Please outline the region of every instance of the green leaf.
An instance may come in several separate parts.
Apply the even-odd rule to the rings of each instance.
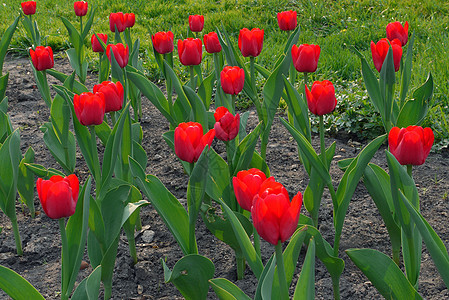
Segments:
[[[228,170],[228,166],[224,159],[220,156],[211,148],[208,153],[209,157],[208,177],[206,185],[206,192],[212,199],[217,200],[221,198],[225,199],[226,202],[230,195],[230,189],[231,181]]]
[[[308,299],[312,300],[315,299],[315,243],[313,238],[309,241],[306,255],[297,283],[295,290],[293,299]]]
[[[259,279],[263,270],[263,265],[261,259],[257,254],[244,228],[237,218],[233,211],[221,200],[216,201],[221,205],[227,216],[227,218],[231,223],[233,229],[244,255],[254,274]]]
[[[38,177],[47,179],[54,175],[58,175],[63,177],[66,176],[63,172],[51,168],[47,169],[43,166],[38,164],[32,163],[24,163],[25,167],[32,172]]]
[[[161,260],[163,265],[164,271],[165,282],[172,282],[186,299],[189,300],[206,299],[209,288],[209,280],[213,278],[215,271],[215,265],[207,258],[197,254],[192,254],[182,257],[176,264],[171,272],[166,265],[164,260]]]
[[[69,36],[70,40],[75,50],[76,48],[76,53],[81,53],[81,49],[83,46],[83,41],[80,35],[80,34],[75,27],[71,24],[69,20],[68,21],[65,17],[61,17],[61,20],[67,29]]]
[[[405,59],[405,64],[403,64],[401,80],[400,99],[400,108],[402,108],[402,104],[403,104],[407,94],[411,77],[412,71],[413,49],[414,40],[415,36],[415,32],[413,32],[412,36],[408,42],[406,58]]]
[[[215,73],[211,71],[211,74],[204,79],[199,86],[198,90],[198,94],[199,96],[202,100],[205,108],[209,109],[211,101],[213,88],[214,87],[215,77]]]
[[[241,289],[228,280],[224,278],[217,278],[209,280],[209,282],[214,291],[220,300],[250,300],[251,298],[244,293],[244,292],[240,290]]]
[[[91,28],[95,14],[97,7],[98,6],[94,5],[91,10],[88,16],[87,22],[85,24],[83,30],[81,34],[81,40],[84,41],[88,34]]]
[[[398,117],[396,126],[403,128],[407,127],[411,125],[419,125],[424,119],[427,113],[428,109],[428,103],[432,97],[434,88],[433,79],[430,72],[425,83],[417,89],[415,91],[413,94],[414,99],[410,99],[405,103],[400,112]]]
[[[19,16],[17,17],[16,17],[14,21],[3,33],[3,35],[0,42],[0,78],[2,75],[2,71],[5,57],[12,37],[17,27],[18,21],[22,18]],[[0,94],[0,99],[3,99],[4,94]],[[0,86],[0,91],[1,89],[1,84]]]
[[[394,98],[395,76],[395,72],[392,47],[390,46],[382,66],[380,73],[379,85],[381,94],[384,102],[384,111],[380,112],[383,120],[385,129],[389,132],[392,126],[391,126]]]
[[[346,252],[350,258],[357,266],[368,278],[380,293],[387,299],[422,299],[422,298],[410,283],[396,264],[386,255],[374,249],[348,249]]]
[[[47,73],[54,77],[62,83],[66,82],[66,80],[70,76],[60,72],[53,69],[49,69],[45,71],[47,72]],[[89,91],[86,86],[83,85],[83,84],[76,80],[74,80],[73,85],[73,90],[69,90],[72,92],[78,94],[80,94],[84,92],[89,92]]]
[[[249,168],[256,168],[264,172],[268,179],[269,176],[270,178],[270,171],[268,166],[266,162],[265,161],[257,151],[254,151],[253,154],[251,161],[249,165]]]
[[[5,95],[8,81],[9,75],[9,73],[5,74],[7,75],[1,76],[0,77],[0,103],[2,103],[5,98]],[[0,110],[6,113],[6,110],[2,107]]]
[[[203,133],[207,132],[209,127],[208,124],[208,118],[204,104],[200,97],[188,86],[183,86],[183,88],[184,92],[188,99],[191,107],[192,107],[193,116],[193,120],[194,120],[202,125],[203,129]]]
[[[167,75],[170,79],[177,94],[177,98],[174,105],[175,113],[175,117],[176,123],[180,123],[186,121],[190,117],[190,113],[192,109],[181,83],[179,79],[173,70],[165,60],[164,65]]]
[[[26,204],[29,209],[33,218],[35,216],[34,197],[34,188],[35,182],[34,173],[29,170],[25,165],[25,163],[33,163],[35,154],[33,148],[29,147],[19,165],[19,170],[17,186],[18,191],[22,202]]]
[[[274,272],[274,267],[276,263],[275,257],[274,253],[267,262],[262,272],[262,273],[258,279],[258,284],[256,289],[256,293],[254,297],[254,300],[262,300],[262,288],[265,277],[267,276],[270,271],[273,272]],[[273,268],[271,270],[270,268],[273,264]]]
[[[420,212],[413,207],[401,191],[401,199],[405,206],[409,212],[419,231],[434,262],[446,286],[449,287],[449,256],[447,250],[443,242],[432,228],[420,213]]]
[[[0,265],[0,288],[4,291],[13,299],[45,299],[28,281],[12,270]]]
[[[273,255],[273,259],[269,261],[271,263],[267,263],[264,269],[264,276],[260,278],[258,286],[261,285],[260,291],[261,299],[264,300],[269,300],[273,299],[272,296],[272,288],[274,281],[274,276],[276,272],[276,258],[275,260],[276,255],[274,253]],[[276,298],[279,299],[281,298]]]
[[[73,300],[94,300],[98,299],[101,280],[101,270],[102,270],[101,266],[97,266],[92,272],[89,276],[82,280],[74,292],[71,298]]]
[[[253,158],[254,154],[254,150],[259,137],[261,131],[264,123],[260,122],[255,129],[242,140],[239,144],[235,152],[234,156],[232,160],[235,164],[234,173],[235,176],[239,171],[247,169]]]
[[[143,169],[134,159],[130,158],[130,168],[133,175],[135,183],[140,190],[145,194],[160,216],[178,243],[184,254],[189,253],[189,221],[187,212],[179,201],[171,194],[157,177],[150,175],[146,176]]]

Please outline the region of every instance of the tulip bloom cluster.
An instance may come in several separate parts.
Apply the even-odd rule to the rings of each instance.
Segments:
[[[123,68],[128,64],[129,56],[129,49],[128,45],[124,46],[121,42],[117,44],[111,44],[107,46],[106,50],[106,54],[110,62],[112,62],[111,51],[113,52],[114,56],[115,59],[120,67]]]
[[[278,25],[280,29],[280,30],[287,31],[291,31],[295,29],[297,25],[297,11],[293,11],[289,10],[291,11],[286,11],[278,13],[277,15]]]
[[[115,13],[111,13],[109,17],[109,23],[110,29],[113,33],[117,27],[118,32],[124,32],[126,28],[130,28],[134,26],[135,24],[135,14],[133,13],[126,13],[119,12]]]
[[[99,53],[103,53],[104,51],[99,41],[95,35],[94,33],[91,38],[92,51],[95,52]],[[108,36],[109,35],[105,34],[98,33],[97,35],[104,44],[107,44]]]

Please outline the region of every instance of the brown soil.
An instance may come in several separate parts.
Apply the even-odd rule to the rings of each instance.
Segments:
[[[155,231],[154,240],[148,244],[144,242],[140,234],[137,239],[138,264],[133,265],[129,255],[125,234],[121,235],[113,284],[113,299],[170,299],[183,298],[172,284],[165,284],[160,259],[164,258],[171,269],[182,256],[181,250],[151,205],[144,208],[141,213],[143,229]],[[36,193],[35,200],[36,210],[42,212],[32,219],[26,208],[22,213],[22,206],[17,205],[18,220],[25,255],[18,257],[15,253],[14,240],[10,223],[6,216],[0,213],[0,225],[3,229],[0,235],[0,264],[14,270],[23,276],[41,292],[46,299],[59,299],[60,281],[60,242],[58,224],[43,213]],[[339,256],[347,263],[340,284],[342,299],[375,299],[382,298],[370,282],[349,259],[344,250],[350,248],[373,248],[390,255],[391,248],[386,229],[376,207],[362,184],[357,187],[345,220]],[[23,154],[30,145],[36,151],[36,162],[48,167],[59,168],[44,144],[39,127],[49,119],[49,111],[41,97],[34,81],[29,61],[25,59],[9,59],[5,63],[5,71],[10,73],[7,95],[9,99],[9,112],[14,128],[21,129],[21,147]],[[168,124],[161,114],[147,100],[143,100],[143,116],[141,124],[144,132],[144,147],[149,157],[147,173],[156,175],[178,199],[185,199],[188,178],[185,174],[180,163],[161,137],[168,129]],[[449,238],[448,214],[449,168],[448,158],[440,154],[430,154],[425,164],[414,168],[414,177],[419,189],[422,213],[447,246]],[[296,144],[276,117],[270,139],[267,160],[272,174],[292,194],[305,189],[308,178],[298,159]],[[214,237],[199,220],[197,227],[198,251],[212,260],[216,267],[215,277],[223,277],[235,282],[248,296],[254,296],[257,281],[248,267],[243,281],[236,281],[236,270],[232,249]],[[419,291],[426,299],[449,299],[449,294],[424,244]],[[365,144],[337,139],[336,158],[332,164],[331,173],[336,187],[343,174],[336,165],[337,160],[348,157],[354,157]],[[316,266],[316,299],[332,299],[332,286],[330,277],[323,264],[317,259]],[[330,243],[333,239],[332,206],[329,195],[325,192],[319,219],[319,230]],[[65,58],[56,58],[55,68],[69,74],[71,69]],[[79,153],[77,169],[83,184],[88,172]],[[373,162],[386,168],[384,147],[374,157]],[[265,263],[275,249],[263,241],[263,260]],[[79,272],[78,282],[91,273],[92,266]],[[213,146],[218,153],[226,151],[222,143],[215,142]],[[95,74],[90,75],[87,86],[91,89],[96,80]],[[298,273],[304,260],[303,250],[296,266]],[[257,116],[251,111],[250,122],[254,126]],[[61,84],[54,79],[49,76],[50,84]],[[314,147],[318,149],[318,139],[313,137]],[[209,299],[217,299],[211,288]],[[296,274],[291,289],[292,293],[298,276]],[[328,145],[336,139],[330,138],[325,141]],[[6,298],[4,294],[0,293],[0,298]]]

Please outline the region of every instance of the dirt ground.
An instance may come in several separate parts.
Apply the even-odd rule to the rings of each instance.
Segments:
[[[138,263],[133,265],[129,255],[125,234],[121,235],[113,282],[113,299],[175,299],[183,297],[172,284],[165,284],[160,258],[166,259],[168,266],[172,268],[182,256],[181,250],[151,205],[141,209],[143,231],[136,239]],[[15,256],[15,245],[10,223],[6,216],[0,213],[0,225],[3,229],[0,235],[0,264],[14,270],[23,276],[41,292],[46,299],[58,299],[60,287],[60,240],[57,222],[47,217],[43,212],[36,194],[35,199],[36,210],[40,213],[33,220],[26,209],[22,212],[21,205],[17,206],[18,221],[24,249],[23,257]],[[349,259],[344,250],[350,248],[374,248],[390,256],[391,248],[385,226],[372,200],[363,185],[359,184],[349,206],[341,239],[340,256],[346,263],[340,285],[342,299],[375,299],[382,298],[370,282]],[[49,111],[41,97],[34,81],[29,61],[22,58],[8,58],[3,69],[10,73],[9,84],[6,94],[9,98],[9,112],[14,128],[21,129],[21,147],[23,154],[30,145],[36,153],[36,162],[48,167],[59,168],[43,142],[43,134],[38,128],[49,119]],[[143,146],[147,152],[149,160],[146,172],[157,176],[178,199],[185,199],[188,178],[185,174],[180,163],[162,138],[162,134],[168,130],[168,121],[144,98],[142,125],[144,137]],[[449,183],[449,160],[447,154],[431,154],[424,165],[414,168],[414,176],[420,195],[422,214],[441,237],[447,248],[449,239],[448,203]],[[267,154],[267,161],[273,176],[286,187],[291,195],[304,191],[308,178],[298,159],[296,144],[276,116],[270,138]],[[257,281],[248,266],[243,280],[236,281],[236,268],[232,249],[214,237],[200,219],[197,224],[198,251],[212,260],[216,266],[215,278],[224,277],[234,282],[249,296],[254,296]],[[426,299],[449,299],[449,293],[423,244],[422,268],[418,292]],[[336,157],[332,163],[331,174],[336,188],[343,174],[335,163],[342,158],[355,156],[366,143],[331,137],[325,140],[328,146],[335,140],[337,144]],[[333,242],[332,207],[330,196],[325,192],[319,217],[319,230],[329,242]],[[316,299],[333,299],[331,279],[323,264],[316,260]],[[77,173],[84,184],[87,172],[80,153],[77,157]],[[55,60],[55,68],[68,74],[72,69],[62,56]],[[386,168],[384,145],[373,158],[374,163]],[[267,243],[263,242],[262,256],[264,264],[275,249]],[[91,273],[92,266],[79,272],[78,282]],[[224,152],[225,148],[221,142],[214,142],[213,146],[218,153]],[[96,74],[91,74],[87,83],[90,89],[96,81]],[[302,251],[297,264],[298,274],[306,253]],[[250,115],[250,124],[255,124],[257,117],[253,110]],[[319,139],[314,135],[313,140],[314,148],[318,149]],[[297,273],[290,288],[292,295],[297,279]],[[209,298],[216,300],[216,296],[210,288]],[[60,84],[55,79],[49,76],[50,84]],[[0,292],[0,299],[6,295]],[[303,206],[302,212],[307,214]],[[89,262],[86,254],[84,259]]]

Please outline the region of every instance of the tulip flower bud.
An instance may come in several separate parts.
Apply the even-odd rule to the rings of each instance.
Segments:
[[[115,44],[117,45],[112,44],[108,45],[106,51],[107,56],[110,62],[111,62],[111,51],[113,52],[114,56],[115,59],[120,67],[123,68],[128,64],[129,56],[129,49],[127,44],[125,48],[125,46],[121,43]]]
[[[113,33],[114,32],[116,27],[119,32],[123,32],[126,29],[124,15],[122,12],[117,12],[119,13],[111,13],[109,17],[109,21],[110,29]]]
[[[286,31],[290,31],[295,29],[297,25],[297,12],[295,11],[289,10],[291,11],[278,12],[277,17],[278,23],[280,30]]]
[[[262,183],[259,193],[254,197],[251,211],[254,227],[262,238],[273,245],[277,245],[279,241],[284,242],[294,233],[297,227],[303,198],[300,192],[289,202],[289,196],[285,188],[279,183],[269,178]]]
[[[188,122],[186,123],[180,123],[175,130],[174,135],[174,142],[175,152],[178,157],[182,160],[191,163],[196,162],[200,156],[206,145],[210,146],[211,145],[215,135],[215,130],[213,129],[209,130],[206,134],[203,134],[203,129],[201,124],[196,122]]]
[[[87,13],[88,7],[88,3],[85,1],[77,1],[75,2],[74,3],[74,9],[76,16],[77,16],[81,17],[86,15]]]
[[[204,36],[204,42],[205,48],[208,53],[217,53],[221,51],[222,49],[221,45],[219,41],[218,36],[215,32],[211,32],[205,35]]]
[[[194,32],[200,32],[203,30],[204,24],[204,16],[202,15],[190,15],[189,18],[189,26],[191,31]]]
[[[372,40],[371,43],[371,50],[374,64],[379,73],[382,68],[383,63],[387,55],[388,51],[390,47],[390,44],[386,38],[383,38],[375,44]],[[393,54],[393,58],[395,71],[396,73],[399,69],[403,51],[401,45],[400,41],[398,39],[394,39],[391,43]]]
[[[54,60],[53,53],[51,47],[37,46],[35,50],[31,49],[29,50],[33,65],[37,71],[40,71],[53,68],[54,64]]]
[[[409,25],[407,21],[406,21],[404,25],[404,26],[399,22],[397,22],[389,23],[386,28],[386,33],[388,40],[393,41],[394,39],[398,39],[400,41],[401,47],[407,44],[408,40],[408,31]]]
[[[266,179],[266,175],[261,171],[255,168],[238,172],[236,177],[232,178],[233,187],[236,198],[240,206],[247,211],[251,211],[254,196],[258,194],[262,184]]]
[[[73,101],[75,113],[80,123],[85,126],[96,125],[102,124],[104,117],[106,104],[105,103],[105,97],[103,93],[94,93],[86,92],[79,95],[75,95]]]
[[[93,89],[94,94],[98,92],[104,94],[105,104],[105,112],[118,111],[122,108],[123,103],[124,99],[124,88],[120,82],[114,83],[110,81],[105,81],[100,84],[95,85]]]
[[[159,53],[162,54],[170,53],[173,51],[174,47],[174,37],[173,32],[170,31],[166,32],[158,32],[154,35],[151,36],[154,49]]]
[[[240,123],[240,115],[237,113],[235,116],[230,113],[226,107],[218,107],[214,115],[216,122],[214,126],[216,138],[223,141],[229,141],[234,139],[237,135],[239,131]]]
[[[227,66],[220,72],[220,79],[223,90],[226,94],[232,94],[236,95],[242,91],[244,84],[245,77],[244,70],[237,66],[231,67],[233,66]]]
[[[100,43],[94,33],[91,38],[91,43],[93,52],[104,52],[103,48],[102,48]],[[97,35],[104,44],[107,44],[108,36],[109,35],[105,34],[98,33]]]
[[[58,219],[72,216],[75,212],[78,199],[79,189],[79,181],[76,175],[72,174],[64,178],[57,175],[53,176],[48,180],[38,179],[36,183],[37,192],[43,209],[47,216],[53,219]]]
[[[257,57],[261,52],[263,45],[264,29],[255,28],[251,30],[244,28],[240,31],[238,41],[238,45],[241,52],[244,57],[252,56],[253,57]]]
[[[21,3],[22,10],[25,15],[34,15],[36,11],[36,1],[26,1]]]
[[[335,90],[333,84],[327,80],[320,81],[315,81],[312,86],[312,90],[310,91],[307,86],[305,87],[306,91],[306,95],[308,107],[311,112],[316,115],[321,116],[327,114],[331,112],[335,109],[337,102],[335,95]]]
[[[293,65],[298,72],[314,72],[316,71],[319,58],[320,54],[320,45],[315,45],[303,44],[299,46],[293,45],[291,52],[292,55]]]
[[[202,58],[202,43],[200,39],[187,38],[183,40],[178,40],[178,51],[180,62],[184,65],[200,65]]]
[[[401,165],[422,165],[425,161],[431,150],[434,140],[434,134],[431,128],[423,128],[420,126],[409,126],[406,128],[393,127],[389,133],[388,139],[390,151],[395,157]]]
[[[125,28],[130,28],[134,26],[135,24],[135,14],[133,13],[125,13],[124,16],[124,22]]]

